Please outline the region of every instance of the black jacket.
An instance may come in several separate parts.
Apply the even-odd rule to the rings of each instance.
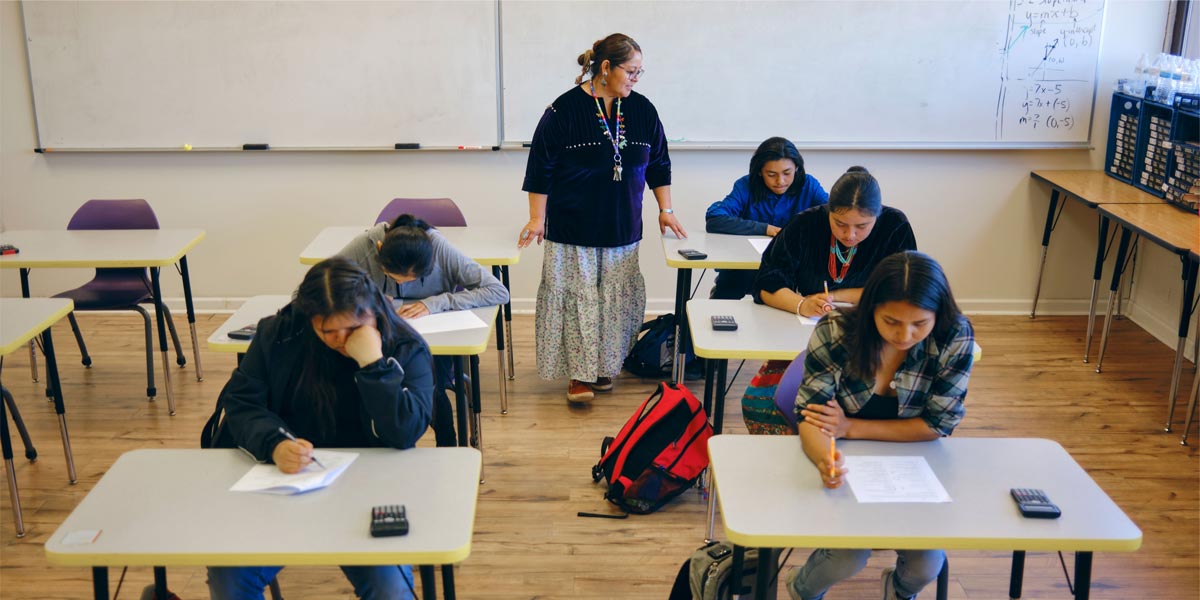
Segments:
[[[306,347],[311,343],[321,344],[307,319],[295,314],[289,304],[276,315],[262,319],[245,356],[220,394],[216,410],[205,427],[201,442],[203,447],[240,447],[260,461],[269,461],[276,445],[286,437],[278,429],[283,426],[298,437],[312,441],[316,447],[377,447],[412,448],[430,424],[433,381],[432,358],[425,342],[407,326],[401,340],[383,349],[384,359],[361,369],[350,359],[335,354],[336,372],[342,385],[337,386],[337,415],[343,417],[337,431],[328,432],[328,420],[318,420],[311,399],[300,391],[293,391],[295,379],[299,377]]]

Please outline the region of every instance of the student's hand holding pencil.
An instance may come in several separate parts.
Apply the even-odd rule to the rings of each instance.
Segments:
[[[816,461],[816,466],[820,474],[823,485],[827,488],[831,489],[835,489],[841,486],[845,481],[844,477],[848,470],[844,465],[844,456],[841,451],[834,450],[831,460],[830,454],[823,454],[822,458]]]

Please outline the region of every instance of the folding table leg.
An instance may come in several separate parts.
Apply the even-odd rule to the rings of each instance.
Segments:
[[[1031,319],[1035,318],[1036,311],[1048,249],[1051,234],[1053,230],[1054,213],[1059,200],[1059,190],[1052,190],[1042,237],[1042,250],[1038,273],[1035,286],[1035,292],[1030,314]]]
[[[1123,275],[1126,258],[1132,233],[1130,229],[1122,227],[1119,247],[1111,283],[1105,323],[1102,335],[1100,350],[1098,355],[1096,372],[1100,373],[1111,327],[1115,298],[1120,286],[1120,282]]]
[[[1169,411],[1165,431],[1170,432],[1173,418],[1182,370],[1182,366],[1190,323],[1193,296],[1196,287],[1197,271],[1197,264],[1186,257],[1181,257],[1182,263],[1183,295],[1181,299],[1181,306],[1178,329],[1178,339],[1169,392]]]

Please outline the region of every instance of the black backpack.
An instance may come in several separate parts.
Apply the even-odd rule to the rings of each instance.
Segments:
[[[639,338],[635,343],[623,363],[624,369],[637,376],[650,379],[660,379],[670,376],[675,348],[675,317],[673,313],[668,313],[646,322],[640,328]],[[685,365],[696,360],[689,347],[684,354]]]

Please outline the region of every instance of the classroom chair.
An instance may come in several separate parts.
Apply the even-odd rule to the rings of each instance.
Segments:
[[[806,349],[796,357],[787,368],[779,380],[774,397],[777,408],[791,426],[794,433],[797,426],[797,420],[795,412],[797,394],[804,377],[804,364],[807,353]]]
[[[83,366],[90,368],[92,362],[73,312],[85,311],[134,310],[143,317],[146,343],[147,396],[152,399],[157,395],[154,380],[152,323],[149,313],[139,305],[153,302],[150,281],[146,267],[130,268],[97,268],[93,279],[82,286],[57,294],[52,297],[73,299],[75,305],[74,311],[67,316],[81,353]],[[68,230],[160,229],[154,210],[142,199],[120,200],[93,200],[86,202],[75,212],[67,226]],[[174,345],[178,366],[184,366],[186,362],[170,311],[164,306],[166,320]]]
[[[465,227],[467,224],[462,213],[451,198],[395,198],[384,207],[376,219],[374,223],[391,222],[402,214],[408,213],[420,218],[435,227]]]

